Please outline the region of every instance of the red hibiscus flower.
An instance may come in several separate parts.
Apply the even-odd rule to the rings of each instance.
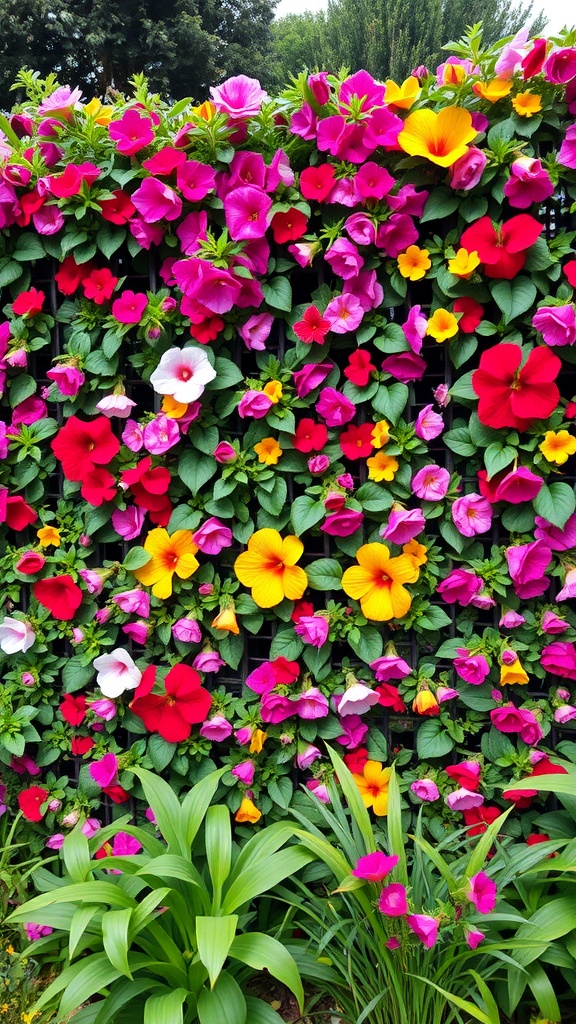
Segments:
[[[347,753],[343,757],[344,762],[352,773],[357,774],[362,774],[366,763],[368,759],[368,750],[364,747],[360,747],[355,750]]]
[[[127,193],[120,189],[112,192],[114,198],[106,200],[99,199],[99,203],[103,220],[119,225],[124,225],[134,214],[136,209]]]
[[[357,426],[352,425],[340,435],[340,446],[343,453],[349,460],[355,460],[368,457],[372,454],[373,444],[372,435],[374,428],[374,423],[365,423]]]
[[[86,716],[86,699],[84,695],[76,697],[70,694],[65,694],[63,700],[59,706],[60,713],[66,722],[72,726],[78,726],[82,724]]]
[[[98,507],[105,502],[113,499],[116,494],[116,482],[114,476],[102,467],[96,467],[89,472],[85,476],[82,483],[81,492],[82,497],[91,505]]]
[[[205,344],[216,339],[225,326],[225,322],[220,316],[216,315],[203,304],[191,296],[184,296],[181,301],[181,313],[190,320],[190,333],[200,344]]]
[[[32,786],[27,789],[22,791],[18,795],[18,801],[19,807],[23,815],[28,821],[35,822],[41,821],[43,816],[41,809],[42,804],[48,799],[49,791],[42,787],[36,786]]]
[[[350,354],[348,365],[344,370],[344,374],[351,383],[358,387],[364,387],[368,385],[371,373],[376,370],[376,366],[371,363],[370,355],[365,349],[359,349]]]
[[[319,202],[324,201],[332,190],[335,182],[335,168],[329,164],[322,164],[315,167],[309,167],[302,171],[300,178],[300,190],[305,199],[315,199]]]
[[[280,656],[270,663],[272,667],[277,685],[289,685],[296,681],[300,674],[300,668],[298,662],[287,660],[284,656]]]
[[[156,669],[153,665],[146,669],[136,690],[136,695],[130,706],[132,711],[140,717],[149,731],[159,733],[167,742],[181,742],[190,736],[192,725],[202,722],[206,719],[212,703],[212,695],[202,687],[200,677],[195,670],[183,664],[176,664],[168,673],[165,680],[165,694],[152,694],[156,676]]]
[[[303,453],[317,452],[321,451],[326,444],[328,439],[328,433],[325,425],[316,422],[310,418],[304,418],[298,423],[293,439],[293,444],[295,449]]]
[[[6,523],[8,527],[20,532],[37,519],[37,514],[24,500],[21,495],[9,496],[6,487],[0,490],[0,523]]]
[[[305,311],[302,319],[293,325],[293,330],[299,339],[308,344],[316,342],[322,345],[330,327],[329,321],[324,318],[316,306],[312,305]]]
[[[536,420],[548,418],[557,406],[560,396],[558,388],[554,382],[561,368],[561,360],[545,346],[532,349],[525,364],[520,368],[522,357],[521,347],[515,344],[501,343],[483,353],[481,357],[479,367],[472,375],[472,388],[479,397],[478,416],[483,425],[495,428],[511,427],[520,430],[525,430]]]
[[[118,282],[118,278],[114,276],[108,268],[94,269],[82,282],[82,285],[85,297],[93,301],[98,305],[102,305],[111,297]]]
[[[45,299],[45,293],[32,287],[27,291],[20,293],[12,304],[12,310],[15,315],[23,317],[32,317],[38,315],[42,310]]]
[[[54,618],[66,621],[73,618],[82,601],[82,592],[79,586],[75,583],[70,575],[66,575],[40,580],[33,584],[34,596],[42,606],[48,609]]]
[[[295,241],[303,236],[306,231],[308,220],[305,214],[296,208],[292,208],[285,212],[278,212],[272,217],[271,225],[275,242],[279,244],[285,243],[289,241]]]
[[[71,753],[75,756],[82,756],[90,751],[95,745],[95,741],[90,737],[73,737],[71,741]]]
[[[460,243],[468,252],[477,251],[487,277],[510,280],[516,276],[526,263],[526,250],[536,242],[543,229],[544,225],[528,214],[521,214],[513,217],[504,224],[495,226],[488,215],[481,218],[464,231]]]
[[[482,320],[484,313],[484,307],[471,297],[463,297],[455,300],[453,307],[454,314],[462,313],[458,323],[458,327],[461,332],[466,334],[474,332]]]
[[[113,435],[109,419],[101,415],[88,423],[75,416],[71,416],[52,441],[51,446],[56,457],[61,461],[64,474],[68,480],[84,481],[87,475],[95,468],[96,464],[107,466],[120,450],[120,441]]]
[[[129,487],[137,505],[147,510],[152,521],[159,526],[166,526],[170,518],[172,510],[172,505],[166,493],[170,485],[171,475],[167,468],[159,467],[152,469],[152,460],[150,456],[141,460],[134,469],[122,472],[122,483]]]
[[[375,691],[379,696],[379,704],[392,710],[400,713],[406,710],[405,704],[398,690],[395,686],[386,683],[382,683],[375,687]]]
[[[479,789],[480,783],[480,772],[467,768],[464,762],[463,763],[445,768],[446,773],[455,783],[471,792],[475,792]]]

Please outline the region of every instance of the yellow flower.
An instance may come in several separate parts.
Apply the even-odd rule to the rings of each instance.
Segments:
[[[425,276],[426,272],[431,266],[428,250],[422,249],[415,245],[410,245],[404,253],[400,253],[397,258],[398,267],[401,275],[411,281],[416,281],[421,279]]]
[[[183,403],[177,402],[172,396],[167,395],[163,396],[161,409],[168,418],[180,419],[184,416],[188,409],[188,403]]]
[[[421,91],[418,80],[415,76],[409,76],[400,86],[391,79],[386,80],[385,85],[386,89],[385,94],[385,103],[398,109],[409,109],[417,99]]]
[[[486,100],[491,103],[496,102],[509,94],[512,88],[512,81],[500,78],[495,78],[488,82],[476,82],[473,86],[474,93],[481,98]]]
[[[365,807],[372,808],[376,816],[386,816],[388,809],[388,792],[391,773],[391,768],[383,768],[382,763],[374,760],[366,760],[362,774],[353,773],[353,777]]]
[[[236,617],[233,604],[221,609],[212,622],[210,627],[223,631],[227,631],[239,636],[240,631]]]
[[[439,704],[434,694],[425,685],[416,695],[412,704],[412,709],[415,713],[431,717],[439,713]]]
[[[457,252],[456,256],[448,261],[448,269],[453,275],[465,279],[469,279],[481,262],[477,251],[468,252],[465,248],[460,248]]]
[[[402,549],[404,554],[413,559],[416,566],[424,565],[427,561],[427,547],[419,543],[416,539],[412,539],[412,540],[404,544]]]
[[[250,753],[260,753],[267,738],[267,733],[260,729],[255,729],[252,734],[249,750]]]
[[[187,579],[200,567],[195,555],[199,547],[194,543],[192,532],[188,530],[178,530],[170,536],[164,528],[156,528],[149,532],[143,547],[151,556],[150,560],[143,566],[134,571],[135,578],[145,586],[151,586],[153,596],[164,599],[172,595],[173,574],[175,574],[181,579]]]
[[[386,420],[380,420],[374,424],[374,425],[371,437],[372,443],[375,448],[381,448],[390,440],[389,425]]]
[[[446,62],[442,71],[442,85],[458,85],[462,83],[467,76],[467,70],[461,65],[453,64]]]
[[[37,536],[42,547],[47,547],[51,545],[59,547],[61,543],[61,538],[59,530],[57,528],[50,526],[45,526],[37,531]]]
[[[347,596],[360,601],[362,612],[367,618],[377,621],[388,621],[393,618],[402,618],[410,610],[412,597],[402,584],[417,582],[419,571],[412,558],[404,554],[391,558],[388,547],[377,542],[362,545],[355,554],[359,565],[348,568],[344,573],[342,579],[342,586]]]
[[[255,805],[251,799],[244,797],[242,800],[241,805],[235,816],[235,821],[239,823],[257,823],[263,814]]]
[[[280,603],[285,598],[294,601],[302,597],[307,586],[308,580],[305,570],[295,565],[303,554],[304,546],[300,539],[292,535],[282,538],[277,530],[266,528],[255,532],[248,542],[248,550],[239,555],[234,564],[234,570],[240,582],[252,590],[252,598],[260,608],[271,608]]]
[[[436,342],[440,343],[456,335],[458,331],[458,321],[452,313],[442,308],[438,308],[428,321],[426,333],[434,338]]]
[[[502,664],[500,670],[500,686],[516,684],[524,685],[529,682],[529,678],[520,661],[518,655],[511,665]]]
[[[511,101],[513,107],[517,115],[523,117],[531,117],[542,110],[541,96],[537,94],[533,94],[529,92],[524,92],[516,95]]]
[[[103,106],[97,98],[93,98],[83,108],[83,112],[97,123],[101,125],[108,125],[110,122],[114,113],[114,109],[111,107]]]
[[[475,138],[477,131],[473,126],[470,112],[463,108],[453,106],[443,108],[438,114],[429,109],[421,109],[409,114],[398,137],[399,146],[411,156],[422,156],[443,167],[450,167],[467,152],[467,144]]]
[[[191,113],[195,114],[199,117],[206,121],[210,121],[216,113],[216,107],[211,101],[207,100],[201,104],[191,109]]]
[[[258,456],[258,461],[268,466],[277,464],[279,459],[282,454],[282,450],[278,444],[276,439],[269,437],[264,439],[254,446],[254,450]]]
[[[366,461],[369,471],[369,479],[378,482],[386,481],[388,482],[392,481],[399,467],[399,463],[394,457],[387,455],[384,452],[380,451]]]
[[[281,382],[274,380],[265,385],[263,391],[270,399],[273,404],[277,404],[282,397],[283,391]]]
[[[546,460],[559,466],[565,464],[569,456],[576,454],[576,438],[570,434],[567,430],[564,429],[557,432],[551,430],[546,432],[544,437],[544,441],[539,445],[539,449]]]

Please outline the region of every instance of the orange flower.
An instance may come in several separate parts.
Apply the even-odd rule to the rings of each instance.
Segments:
[[[275,529],[265,528],[255,532],[248,542],[248,550],[239,555],[234,565],[234,571],[242,584],[252,589],[252,598],[260,608],[272,608],[286,598],[293,601],[302,598],[308,582],[306,572],[296,565],[304,550],[302,542],[296,536],[290,535],[283,539]]]
[[[188,409],[188,403],[183,403],[177,402],[171,395],[164,395],[163,397],[161,409],[168,418],[180,419],[184,416]]]
[[[52,526],[48,525],[41,528],[37,531],[37,535],[41,547],[47,547],[51,545],[58,548],[61,544],[60,530]]]
[[[268,396],[273,404],[277,404],[282,397],[283,391],[281,381],[274,380],[267,383],[263,389],[264,394]]]
[[[253,447],[258,457],[259,462],[268,466],[277,464],[282,454],[282,450],[275,438],[268,437],[263,439]]]
[[[559,466],[565,464],[569,456],[576,454],[576,438],[570,434],[567,430],[553,431],[554,430],[546,431],[543,442],[538,446],[543,455],[546,460]]]
[[[442,308],[438,308],[430,318],[427,325],[426,334],[431,336],[439,343],[443,342],[448,339],[456,335],[458,331],[458,321],[452,313]]]
[[[192,538],[192,532],[188,530],[180,530],[169,536],[164,528],[150,530],[143,547],[151,556],[147,563],[134,571],[135,578],[145,586],[151,586],[153,596],[164,599],[172,595],[173,574],[175,574],[181,579],[187,579],[198,569],[199,564],[195,556],[198,549]]]
[[[500,78],[495,78],[488,82],[476,82],[473,86],[474,93],[481,98],[493,103],[508,95],[512,88],[512,81]]]
[[[477,251],[468,252],[465,248],[459,248],[455,257],[448,261],[448,270],[454,275],[463,279],[469,279],[480,263],[480,259]]]
[[[259,821],[262,815],[262,813],[255,805],[251,799],[244,797],[242,800],[241,805],[235,816],[235,821],[239,823],[243,823],[245,822],[253,824]]]
[[[398,138],[399,146],[411,156],[422,156],[443,167],[450,167],[467,152],[467,145],[478,134],[472,123],[472,117],[468,110],[454,106],[443,108],[438,114],[426,108],[415,111],[408,116]]]
[[[191,112],[204,120],[208,122],[213,118],[216,113],[216,107],[210,100],[206,100],[198,106],[192,108]]]
[[[385,96],[385,103],[398,109],[409,109],[417,99],[420,93],[420,88],[418,80],[415,76],[409,76],[400,86],[391,79],[386,80],[385,85],[386,89]]]
[[[260,729],[256,728],[252,734],[249,750],[250,753],[260,753],[267,738],[267,733]]]
[[[398,267],[401,275],[411,281],[416,281],[421,279],[425,276],[426,272],[431,266],[428,250],[422,249],[415,245],[410,245],[404,253],[400,253],[397,258]]]
[[[344,573],[342,579],[342,586],[346,594],[355,600],[359,600],[363,614],[368,618],[377,621],[388,621],[393,618],[402,618],[410,610],[412,597],[402,584],[417,582],[419,571],[411,557],[404,554],[391,558],[388,546],[373,541],[358,548],[356,555],[359,565],[348,568]]]
[[[353,773],[353,777],[365,807],[373,809],[376,816],[385,816],[388,810],[388,792],[391,773],[391,768],[383,768],[381,762],[367,759],[362,774]]]
[[[427,561],[427,547],[419,543],[416,539],[412,539],[412,540],[404,544],[402,549],[404,554],[413,559],[416,566],[424,565]]]
[[[373,448],[381,448],[390,440],[389,425],[386,420],[380,420],[374,424],[371,437]]]
[[[514,684],[525,685],[529,683],[529,677],[517,656],[513,662],[509,665],[501,664],[500,671],[500,679],[499,681],[501,686]]]
[[[416,695],[412,705],[412,710],[416,713],[421,715],[431,717],[440,714],[440,706],[434,694],[425,685]]]
[[[223,631],[227,631],[235,635],[239,635],[240,631],[235,613],[234,605],[232,604],[226,607],[221,609],[212,622],[210,627]]]
[[[83,112],[97,123],[105,126],[109,124],[114,113],[114,108],[105,106],[96,98],[92,98],[83,108]]]
[[[398,470],[399,464],[395,457],[387,455],[383,452],[379,451],[372,457],[367,459],[367,466],[369,470],[369,479],[378,483],[383,481],[390,482],[394,479],[395,474]]]
[[[529,92],[523,92],[512,98],[511,103],[517,115],[528,118],[541,111],[542,109],[541,96],[537,94],[533,94]]]

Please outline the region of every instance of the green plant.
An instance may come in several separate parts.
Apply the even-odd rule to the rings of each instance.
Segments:
[[[69,936],[63,971],[41,996],[34,1009],[58,1005],[58,1020],[88,1001],[74,1020],[76,1024],[189,1024],[279,1024],[280,1018],[266,1002],[243,992],[243,984],[254,972],[263,968],[292,990],[302,1007],[302,985],[296,964],[281,942],[269,935],[249,930],[251,901],[311,861],[316,854],[303,845],[285,846],[293,829],[283,822],[262,829],[238,849],[232,838],[229,809],[211,804],[224,768],[205,777],[179,802],[168,783],[145,770],[135,768],[163,839],[158,839],[145,828],[127,825],[125,817],[102,831],[90,842],[76,829],[67,838],[63,847],[64,879],[43,869],[37,876],[39,887],[47,890],[12,913],[10,921],[45,923],[56,929],[53,935],[34,944],[39,951],[62,947],[65,932]],[[94,859],[103,844],[118,848],[118,836],[129,837],[143,848],[137,854]]]

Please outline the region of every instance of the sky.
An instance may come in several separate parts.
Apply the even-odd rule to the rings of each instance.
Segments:
[[[535,0],[534,9],[537,12],[543,9],[549,20],[546,31],[551,34],[557,32],[568,22],[576,25],[576,11],[570,18],[570,12],[573,8],[571,0]],[[318,11],[327,7],[327,0],[279,0],[276,10],[276,18],[292,13],[301,13],[305,11]]]

